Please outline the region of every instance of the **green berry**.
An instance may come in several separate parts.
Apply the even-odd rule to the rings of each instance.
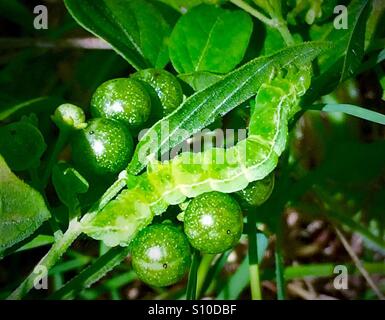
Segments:
[[[274,174],[271,174],[261,180],[252,182],[244,189],[236,193],[239,197],[242,205],[254,207],[259,206],[267,200],[270,196],[273,190],[274,186]]]
[[[98,87],[92,97],[91,104],[91,115],[96,118],[99,117],[113,119],[121,121],[128,125],[131,129],[136,129],[142,126],[149,118],[151,111],[151,102],[150,97],[145,88],[140,82],[133,79],[123,78],[116,79],[110,80]]]
[[[62,104],[56,109],[52,119],[58,127],[62,130],[69,130],[73,129],[76,130],[84,128],[86,125],[85,120],[85,116],[84,111],[80,108],[72,104]]]
[[[193,199],[189,204],[184,215],[184,230],[192,246],[200,251],[204,253],[221,253],[231,248],[237,244],[241,236],[243,228],[243,216],[239,205],[230,195],[218,192],[209,192],[201,195]]]
[[[175,76],[169,72],[165,70],[159,69],[148,69],[139,71],[132,75],[133,78],[141,80],[149,84],[155,91],[158,97],[161,102],[163,109],[163,116],[167,115],[179,107],[183,100],[183,94],[181,86],[179,82]]]
[[[133,149],[133,141],[131,135],[126,127],[117,121],[108,119],[98,118],[90,121],[85,129],[80,130],[75,133],[72,138],[72,158],[79,169],[88,174],[106,175],[118,173],[126,167],[132,155]]]
[[[46,145],[43,137],[38,128],[28,122],[23,121],[9,124],[0,128],[0,151],[10,168],[15,171],[19,171],[29,169],[38,165],[40,158],[46,149]]]
[[[184,233],[176,227],[168,224],[155,224],[147,227],[140,231],[131,244],[132,264],[139,278],[144,282],[152,286],[161,287],[171,285],[179,281],[185,274],[190,265],[191,255],[191,251],[189,243]]]

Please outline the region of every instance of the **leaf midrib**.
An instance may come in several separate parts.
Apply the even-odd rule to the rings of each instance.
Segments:
[[[205,56],[209,46],[212,36],[217,25],[221,20],[221,16],[217,16],[213,25],[209,32],[206,42],[202,51],[199,59],[194,71],[203,71],[205,70],[200,70],[201,64]]]

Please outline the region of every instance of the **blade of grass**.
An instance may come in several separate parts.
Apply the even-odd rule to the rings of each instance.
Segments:
[[[251,294],[252,300],[262,300],[262,295],[260,283],[259,267],[258,250],[257,235],[255,231],[256,223],[257,223],[256,218],[256,212],[250,212],[247,217],[248,237],[248,244],[249,242],[248,250],[249,264],[250,284]]]
[[[64,280],[63,278],[63,274],[59,273],[55,273],[53,276],[53,284],[54,290],[58,289],[59,288],[63,285]]]
[[[334,262],[336,263],[312,264],[302,265],[288,266],[285,268],[284,275],[286,280],[302,279],[308,277],[327,277],[335,275],[334,270],[334,266],[343,264],[348,268],[349,274],[358,274],[357,268],[352,264],[348,264],[341,262]],[[385,274],[385,264],[381,262],[377,262],[373,263],[369,262],[363,262],[363,265],[368,272],[372,274]],[[265,280],[272,278],[266,273],[261,277]]]
[[[222,300],[236,300],[243,291],[246,288],[250,281],[249,266],[249,261],[248,256],[246,256],[235,272],[226,282],[224,286],[217,296],[217,299]]]
[[[203,254],[203,256],[200,263],[197,274],[197,287],[196,289],[197,295],[198,300],[201,294],[203,285],[211,268],[211,265],[216,256],[215,254]]]
[[[284,300],[286,296],[285,289],[285,281],[284,270],[285,270],[283,261],[282,250],[281,241],[279,233],[278,232],[276,238],[275,259],[275,274],[277,289],[277,299],[280,300]]]
[[[59,290],[50,296],[49,298],[54,300],[66,298],[73,297],[75,293],[80,291],[84,288],[87,288],[100,279],[108,272],[124,260],[124,258],[128,256],[129,251],[128,247],[115,247],[110,249],[107,253],[100,257],[91,265],[74,278],[68,282]]]
[[[197,274],[200,260],[201,260],[200,254],[196,249],[193,254],[193,256],[189,274],[186,292],[186,299],[189,300],[194,300],[196,299],[197,287]]]
[[[32,235],[32,236],[19,243],[12,247],[5,250],[0,253],[0,260],[1,260],[5,257],[15,253],[22,252],[48,245],[53,244],[55,240],[53,236],[45,235]]]
[[[308,278],[326,277],[335,276],[334,269],[336,265],[344,265],[348,268],[348,273],[352,275],[359,275],[359,272],[354,264],[336,261],[335,263],[324,263],[314,264],[298,265],[286,266],[284,272],[284,277],[286,281],[298,279]],[[363,262],[363,265],[368,272],[371,274],[385,275],[385,264],[382,262]],[[270,268],[261,271],[261,280],[274,280],[275,276],[275,270]]]
[[[353,105],[349,104],[318,104],[310,106],[307,110],[317,110],[327,112],[340,112],[356,117],[373,122],[380,124],[385,125],[385,115],[368,109]]]
[[[137,279],[137,274],[133,271],[128,271],[118,275],[112,278],[107,280],[103,283],[95,288],[83,290],[80,294],[80,296],[84,295],[88,297],[91,296],[95,299],[106,293],[111,292],[111,298],[113,299],[117,297],[116,295],[122,287],[127,285]],[[112,292],[116,292],[113,295]]]
[[[66,261],[57,265],[50,270],[49,274],[53,275],[59,273],[63,273],[84,267],[92,261],[91,257],[84,256],[84,257],[79,258],[68,261]]]
[[[54,242],[54,238],[53,236],[45,235],[37,235],[33,240],[16,250],[16,252],[20,252],[29,250],[34,249],[39,247],[48,245],[53,243]]]

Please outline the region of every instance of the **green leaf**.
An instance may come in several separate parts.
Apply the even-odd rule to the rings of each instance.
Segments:
[[[278,30],[274,28],[267,26],[266,27],[266,36],[264,42],[262,51],[264,55],[272,54],[286,47],[286,44],[283,38]]]
[[[22,3],[18,0],[2,0],[0,3],[0,16],[11,21],[16,24],[22,26],[26,30],[31,31],[33,28],[33,17],[32,10],[29,10],[24,3]]]
[[[33,233],[40,225],[50,217],[50,214],[41,195],[36,191],[22,181],[11,172],[3,158],[0,155],[0,235],[0,252],[23,240]]]
[[[42,235],[38,235],[34,237],[32,236],[28,237],[14,245],[12,247],[2,251],[0,249],[0,260],[15,253],[31,250],[40,247],[52,244],[56,241],[55,240],[54,236]]]
[[[384,73],[381,69],[381,72],[379,72],[378,76],[381,87],[383,92],[382,95],[382,100],[384,100],[385,102],[385,71]]]
[[[345,56],[343,62],[343,66],[340,81],[341,82],[352,76],[360,65],[364,54],[365,41],[365,37],[366,23],[369,15],[370,9],[369,1],[361,1],[361,6],[357,5],[357,9],[354,21],[349,22],[354,24],[349,27],[354,30],[350,34],[347,41],[347,46],[345,52]],[[341,41],[341,32],[336,32],[331,35],[329,41]]]
[[[336,62],[342,57],[343,67],[340,79],[344,79],[351,74],[348,69],[352,70],[357,67],[363,57],[366,22],[370,9],[369,0],[353,0],[347,9],[348,15],[348,21],[347,29],[337,29],[331,25],[331,31],[327,36],[326,40],[332,41],[335,45],[328,53],[320,58],[320,64],[321,70],[326,70],[334,67]]]
[[[266,26],[266,35],[263,43],[262,52],[263,55],[269,55],[275,53],[280,50],[284,49],[287,45],[285,41],[280,32],[276,29],[269,26]],[[296,43],[301,43],[304,41],[299,33],[293,33],[292,35],[295,42]]]
[[[0,152],[3,156],[12,170],[18,171],[25,170],[37,167],[40,159],[46,149],[46,145],[43,137],[39,129],[26,120],[9,124],[0,128],[0,134],[1,138],[0,143]]]
[[[318,110],[326,112],[340,112],[356,117],[373,122],[380,124],[385,125],[385,115],[379,113],[374,111],[370,110],[357,106],[349,104],[320,104],[318,105],[314,105],[308,108],[308,110]]]
[[[43,112],[51,113],[51,111],[55,109],[58,104],[59,106],[61,99],[53,97],[40,97],[38,98],[32,99],[18,104],[2,108],[1,107],[0,114],[0,121],[7,119],[15,119],[19,117],[24,114],[32,112],[36,113]]]
[[[75,169],[69,166],[68,164],[61,162],[56,165],[53,169],[52,176],[52,181],[55,188],[57,194],[61,202],[67,206],[71,211],[76,209],[79,205],[78,194],[85,193],[88,191],[89,185],[86,179]]]
[[[159,152],[163,153],[168,151],[186,139],[199,130],[206,127],[213,122],[218,116],[222,116],[250,98],[255,95],[262,84],[268,81],[275,72],[280,69],[291,64],[304,64],[311,61],[319,54],[329,47],[328,43],[314,42],[312,43],[306,43],[288,48],[268,57],[261,57],[253,60],[227,75],[220,80],[204,90],[198,92],[190,97],[177,109],[173,113],[159,121],[151,128],[146,133],[138,144],[131,162],[128,169],[131,174],[138,174],[147,164],[150,159],[144,159],[146,155],[153,155],[157,156]],[[168,134],[166,134],[164,128],[168,128]]]
[[[46,246],[54,243],[55,239],[53,236],[45,235],[37,235],[37,236],[27,243],[15,251],[17,252],[21,252],[25,251],[30,250],[44,246]]]
[[[383,33],[383,27],[380,26],[383,25],[383,19],[385,12],[385,1],[381,0],[373,0],[372,10],[371,10],[366,29],[366,45],[369,46],[374,42],[375,42],[377,37],[379,36],[382,31]]]
[[[353,0],[347,8],[348,16],[348,29],[337,29],[330,25],[329,33],[325,34],[325,39],[333,43],[335,46],[319,59],[321,75],[315,79],[307,101],[313,101],[321,95],[327,94],[335,89],[337,85],[353,75],[359,68],[364,54],[365,42],[365,36],[366,24],[372,3],[368,0]]]
[[[224,76],[209,72],[198,71],[198,72],[189,73],[183,74],[178,75],[179,78],[188,84],[196,91],[200,91],[205,89],[216,82],[223,78],[223,77]]]
[[[223,288],[218,295],[216,299],[222,300],[224,299],[229,300],[233,300],[237,299],[242,292],[250,282],[249,265],[249,260],[247,255],[239,266],[234,274],[228,279]]]
[[[169,51],[172,64],[179,73],[189,73],[199,71],[204,71],[222,73],[226,73],[232,70],[235,66],[241,62],[247,48],[253,27],[252,20],[248,14],[242,11],[229,11],[217,7],[205,5],[201,5],[192,9],[185,15],[180,18],[171,34]]]
[[[163,17],[149,1],[141,0],[116,0],[112,1],[100,0],[65,0],[66,7],[77,22],[83,27],[90,32],[106,41],[136,69],[142,69],[153,66],[163,68],[168,62],[168,56],[166,40],[169,35],[171,28]]]

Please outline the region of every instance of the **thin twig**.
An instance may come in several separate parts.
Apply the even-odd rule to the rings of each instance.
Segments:
[[[287,46],[292,46],[295,42],[287,26],[286,21],[282,17],[281,12],[276,12],[271,8],[269,8],[271,18],[269,18],[247,3],[243,0],[230,0],[230,2],[247,12],[265,24],[273,28],[278,30],[285,42]]]
[[[272,26],[270,27],[275,27],[275,22],[271,19],[270,19],[256,9],[252,7],[247,3],[242,0],[230,0],[230,2],[247,12],[267,25]]]
[[[289,291],[293,294],[294,294],[300,297],[305,300],[314,300],[317,298],[313,294],[303,288],[297,284],[295,283],[289,283],[287,286]]]
[[[373,281],[369,274],[358,257],[353,250],[345,237],[341,232],[336,226],[334,226],[336,233],[344,247],[352,259],[356,266],[359,271],[366,280],[369,285],[378,297],[380,300],[384,300],[385,298]]]
[[[65,49],[69,48],[90,49],[107,50],[111,50],[112,48],[108,43],[101,39],[94,37],[87,37],[85,38],[72,38],[57,40],[50,40],[35,38],[0,38],[0,48],[8,48],[17,49],[22,48],[33,47],[51,49]]]

